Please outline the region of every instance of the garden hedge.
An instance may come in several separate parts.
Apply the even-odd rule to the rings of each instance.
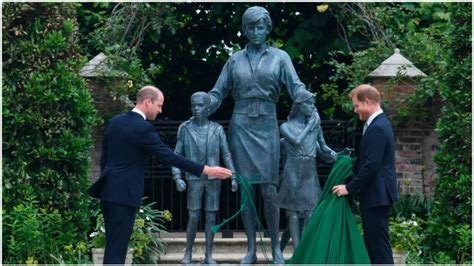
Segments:
[[[79,72],[85,61],[81,56],[77,41],[76,3],[3,3],[3,10],[3,103],[2,107],[3,131],[3,222],[3,263],[55,263],[59,262],[76,263],[81,261],[87,251],[87,233],[90,228],[89,222],[91,199],[84,193],[89,184],[89,153],[92,143],[91,130],[97,119],[90,92]]]

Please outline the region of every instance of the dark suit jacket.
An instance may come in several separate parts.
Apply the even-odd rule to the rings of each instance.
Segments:
[[[380,206],[388,206],[393,204],[397,199],[397,185],[395,169],[395,144],[393,131],[390,123],[384,112],[375,117],[362,138],[354,170],[354,176],[346,185],[349,194],[354,196],[358,194],[361,208],[362,210]]]
[[[101,161],[101,172],[99,180],[89,188],[88,193],[92,196],[100,199],[104,201],[136,207],[140,206],[144,188],[144,181],[145,163],[148,157],[152,155],[156,156],[159,160],[165,164],[175,166],[180,168],[195,175],[201,175],[204,165],[196,163],[176,154],[166,145],[161,140],[156,130],[152,124],[144,120],[140,114],[133,112],[130,112],[114,116],[109,123],[103,141],[103,147]]]

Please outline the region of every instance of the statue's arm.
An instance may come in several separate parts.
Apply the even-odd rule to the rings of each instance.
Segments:
[[[337,153],[328,146],[325,141],[324,136],[322,129],[320,125],[315,129],[318,131],[318,135],[317,139],[319,146],[318,152],[317,156],[327,162],[333,162],[335,161],[337,157]]]
[[[184,133],[184,128],[187,123],[189,123],[189,120],[180,125],[177,136],[177,142],[175,148],[175,153],[183,156],[185,155],[184,138],[185,138]],[[182,172],[179,168],[175,167],[171,167],[172,177],[172,178],[176,184],[176,189],[181,192],[185,190],[187,186],[185,182],[182,178]]]
[[[222,102],[228,95],[232,87],[231,82],[231,59],[229,59],[224,66],[212,90],[211,89],[208,93],[211,99],[211,103],[210,107],[211,109],[210,114],[214,113],[219,107],[222,103]]]
[[[238,186],[237,175],[235,167],[232,158],[228,143],[226,139],[226,136],[224,131],[222,127],[220,127],[219,132],[219,140],[220,150],[225,166],[232,171],[231,184],[231,189],[234,193],[238,190]]]
[[[236,175],[236,171],[234,165],[229,147],[224,130],[222,129],[224,128],[220,128],[219,132],[219,136],[220,152],[225,166],[232,171],[233,174],[232,179],[236,178],[235,173]]]
[[[296,134],[292,129],[291,131],[290,124],[288,123],[283,123],[280,128],[280,131],[283,137],[288,141],[295,145],[299,145],[312,128],[313,124],[312,123],[308,123],[305,128],[300,134]]]
[[[304,84],[302,83],[297,74],[291,59],[287,53],[283,51],[282,51],[280,63],[281,73],[281,81],[286,87],[288,91],[290,97],[293,99],[296,92],[297,91],[301,89],[306,89]]]
[[[185,156],[184,155],[184,127],[185,123],[184,123],[179,126],[177,136],[177,140],[174,152],[179,155]],[[182,173],[180,169],[176,167],[171,167],[172,177],[174,181],[181,179]]]

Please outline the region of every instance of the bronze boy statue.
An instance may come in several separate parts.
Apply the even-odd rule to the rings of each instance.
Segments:
[[[232,178],[232,191],[235,192],[238,187],[237,181],[235,178],[235,171],[225,134],[223,127],[217,123],[208,120],[211,100],[208,94],[204,92],[196,92],[191,97],[191,108],[193,117],[181,124],[178,130],[177,143],[175,148],[175,152],[193,160],[213,166],[218,166],[222,156],[224,163],[234,174]],[[201,210],[203,194],[204,194],[205,224],[205,229],[206,247],[204,264],[216,264],[212,257],[212,250],[214,235],[211,231],[211,227],[215,225],[217,212],[219,208],[219,198],[221,185],[221,181],[211,176],[204,175],[198,176],[190,174],[186,175],[187,184],[182,179],[181,169],[172,167],[173,180],[176,182],[177,191],[184,191],[188,185],[187,202],[189,217],[186,234],[187,240],[185,252],[183,257],[180,263],[187,264],[192,262],[192,248],[195,238]]]

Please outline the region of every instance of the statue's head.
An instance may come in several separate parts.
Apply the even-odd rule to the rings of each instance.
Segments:
[[[259,44],[265,41],[267,35],[271,32],[272,26],[272,21],[270,17],[269,13],[265,8],[258,6],[252,6],[245,11],[242,17],[242,30],[244,34],[249,40],[252,43]]]
[[[206,118],[208,117],[210,113],[210,109],[211,99],[209,95],[205,92],[200,91],[193,94],[192,93],[191,100],[191,110],[194,117],[199,119],[200,118]]]
[[[305,116],[309,116],[316,110],[315,103],[315,95],[312,93],[304,89],[299,89],[295,94],[293,101],[292,107],[290,113],[289,118],[291,118],[295,116],[299,113],[303,114]]]

